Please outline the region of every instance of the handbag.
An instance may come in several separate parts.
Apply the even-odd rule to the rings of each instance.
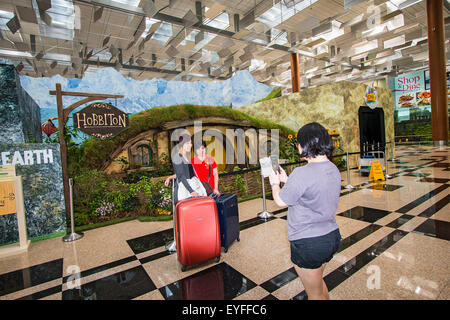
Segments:
[[[188,184],[190,185],[193,190],[199,194],[199,196],[206,196],[208,195],[203,185],[200,181],[197,176],[194,177],[190,179],[187,179]],[[178,201],[179,201],[192,197],[192,196],[183,183],[179,183],[178,186]]]
[[[207,194],[209,195],[213,194],[213,190],[210,184],[209,183],[210,176],[211,170],[211,165],[209,157],[208,160],[209,167],[208,174],[208,181],[201,181],[202,184],[205,189]]]

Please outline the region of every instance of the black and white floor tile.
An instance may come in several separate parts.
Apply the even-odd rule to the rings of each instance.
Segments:
[[[0,300],[30,300],[43,299],[66,300],[124,300],[137,299],[160,300],[227,300],[238,299],[261,300],[302,300],[308,298],[290,259],[286,228],[287,208],[279,208],[268,198],[268,209],[274,214],[272,218],[265,220],[256,217],[262,206],[262,199],[256,199],[239,204],[241,241],[233,244],[226,253],[222,251],[220,262],[210,261],[181,272],[175,253],[168,252],[164,246],[173,239],[172,222],[145,222],[131,221],[86,232],[83,239],[70,243],[64,243],[58,238],[32,243],[28,253],[0,259]],[[450,260],[450,225],[449,186],[450,178],[448,158],[450,150],[423,146],[421,152],[409,146],[396,148],[398,161],[389,163],[389,179],[384,182],[370,182],[356,171],[352,173],[353,189],[342,188],[340,202],[336,218],[343,237],[338,252],[325,269],[324,280],[333,299],[449,299],[450,273],[448,267]],[[380,286],[372,290],[368,285],[369,270],[380,268],[382,278]],[[343,186],[346,182],[346,172],[342,173]]]

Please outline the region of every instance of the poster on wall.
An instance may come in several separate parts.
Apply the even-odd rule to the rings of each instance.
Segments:
[[[394,98],[394,105],[398,121],[427,118],[431,115],[431,94],[429,90],[427,90],[425,85],[426,81],[424,71],[419,71],[394,78],[393,84]]]
[[[11,214],[16,212],[15,197],[14,182],[12,181],[1,181],[0,179],[0,215],[4,215]]]

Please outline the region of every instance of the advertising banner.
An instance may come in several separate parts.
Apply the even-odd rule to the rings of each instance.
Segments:
[[[431,113],[431,95],[430,91],[426,89],[425,85],[426,81],[424,71],[421,71],[399,76],[394,78],[393,83],[393,90],[394,106],[397,116],[397,121],[425,118],[429,117]]]

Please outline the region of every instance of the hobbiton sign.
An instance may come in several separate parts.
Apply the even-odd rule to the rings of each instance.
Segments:
[[[128,115],[109,103],[101,102],[93,103],[73,115],[74,128],[81,130],[85,133],[101,140],[112,138],[124,130],[129,127],[129,122]]]

